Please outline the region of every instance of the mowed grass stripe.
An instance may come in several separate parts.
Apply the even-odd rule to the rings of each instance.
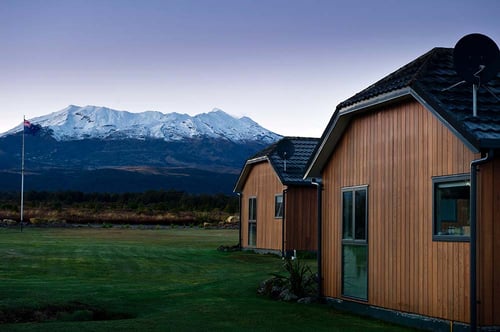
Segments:
[[[355,331],[361,328],[368,331],[401,331],[400,327],[339,313],[324,305],[304,305],[276,302],[256,295],[256,286],[273,272],[281,272],[282,261],[275,256],[259,255],[246,252],[220,252],[215,249],[220,245],[235,245],[238,239],[238,230],[168,229],[149,230],[113,228],[109,229],[81,228],[77,229],[39,229],[27,228],[23,232],[13,229],[0,229],[0,309],[41,307],[51,304],[62,304],[74,301],[104,308],[112,312],[127,313],[134,317],[130,319],[101,321],[29,323],[0,325],[0,330],[13,331],[256,331],[302,331],[312,329],[322,331]]]

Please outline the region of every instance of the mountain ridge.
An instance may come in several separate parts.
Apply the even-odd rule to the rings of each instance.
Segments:
[[[188,138],[217,138],[237,142],[259,140],[270,143],[280,138],[281,136],[262,127],[248,117],[236,118],[215,107],[211,112],[198,114],[194,116],[178,113],[163,113],[156,111],[148,111],[137,113],[116,110],[106,107],[89,105],[82,107],[74,105],[70,105],[59,111],[28,120],[32,123],[41,126],[45,133],[60,141],[65,141],[95,138],[102,139],[122,139],[126,138],[141,139],[153,138],[168,141],[182,140]],[[21,124],[0,135],[2,137],[18,133],[23,129]]]

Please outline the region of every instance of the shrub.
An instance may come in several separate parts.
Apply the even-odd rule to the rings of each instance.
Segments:
[[[30,217],[29,222],[34,225],[41,224],[45,223],[46,221],[44,219],[38,218],[31,218]]]
[[[313,274],[310,268],[306,263],[299,259],[293,258],[295,259],[286,258],[283,265],[284,270],[288,273],[285,275],[273,273],[273,277],[263,282],[258,289],[258,293],[269,296],[275,299],[281,299],[287,301],[295,300],[307,297],[313,297],[317,295],[317,279],[315,274]]]
[[[315,277],[310,268],[306,263],[299,259],[285,259],[284,267],[288,274],[287,279],[289,286],[291,292],[299,297],[307,296],[314,292],[316,285]]]

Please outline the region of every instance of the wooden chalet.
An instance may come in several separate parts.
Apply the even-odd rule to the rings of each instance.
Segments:
[[[475,327],[495,330],[500,329],[500,103],[500,75],[478,89],[477,117],[473,115],[472,85],[468,83],[451,86],[461,81],[453,67],[453,48],[436,48],[338,105],[318,144],[305,173],[305,177],[321,177],[323,182],[321,224],[321,267],[323,295],[335,306],[385,319],[432,330],[468,330]]]
[[[269,252],[285,254],[294,250],[305,251],[317,251],[317,190],[310,179],[303,179],[306,165],[318,142],[318,138],[285,137],[261,151],[251,158],[247,160],[241,172],[234,189],[240,196],[240,244],[242,248],[263,252]]]

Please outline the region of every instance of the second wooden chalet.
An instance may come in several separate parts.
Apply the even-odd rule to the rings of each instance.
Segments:
[[[288,254],[294,250],[305,251],[317,251],[317,189],[310,179],[303,179],[304,172],[308,161],[318,142],[317,138],[286,137],[256,154],[245,163],[234,189],[240,195],[240,244],[243,249],[250,249],[255,251]]]

